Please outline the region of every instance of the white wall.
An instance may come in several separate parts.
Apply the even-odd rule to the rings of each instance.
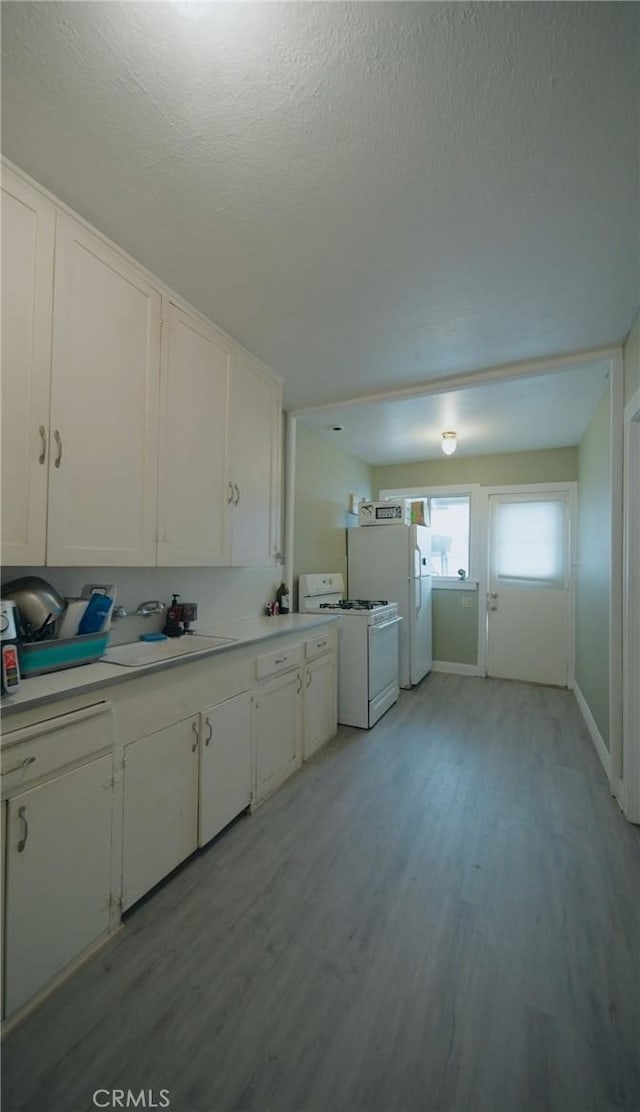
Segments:
[[[9,568],[4,570],[4,582],[28,574],[40,575],[67,596],[79,595],[84,583],[115,583],[118,588],[118,602],[133,611],[141,601],[152,599],[170,602],[172,593],[180,593],[182,601],[198,603],[198,620],[193,629],[203,632],[213,623],[220,620],[255,616],[261,613],[266,602],[273,598],[281,577],[280,568],[178,568],[174,569],[138,568]],[[140,633],[159,630],[163,623],[163,618],[151,617],[147,619],[128,618],[113,624],[111,644],[135,640]]]

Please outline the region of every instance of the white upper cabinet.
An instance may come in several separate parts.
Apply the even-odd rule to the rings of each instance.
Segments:
[[[233,492],[228,481],[228,405],[231,347],[222,335],[199,318],[190,315],[171,304],[165,338],[161,399],[160,483],[158,562],[160,566],[210,566],[230,564],[231,544],[229,507]]]
[[[5,168],[2,183],[2,562],[6,564],[39,565],[44,563],[46,538],[51,328],[55,211],[52,205]]]
[[[279,517],[281,470],[281,385],[244,351],[238,351],[234,353],[231,383],[231,450],[230,479],[232,486],[232,565],[237,566],[270,566],[278,560],[280,549],[280,522]]]
[[[160,353],[161,294],[136,267],[74,221],[61,214],[57,216],[52,366],[51,433],[47,559],[49,565],[149,566],[155,563],[156,527],[158,389]]]
[[[170,292],[119,250],[56,205],[10,169],[3,166],[2,257],[2,562],[10,566],[270,566],[280,558],[281,446],[281,383],[264,367],[198,314],[173,303]]]
[[[158,564],[162,566],[266,566],[275,564],[279,549],[281,385],[259,365],[207,322],[171,304],[169,310],[161,388],[160,485]]]

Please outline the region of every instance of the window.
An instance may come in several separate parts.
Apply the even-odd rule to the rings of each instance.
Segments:
[[[566,579],[566,512],[565,503],[563,499],[545,500],[501,501],[496,499],[495,511],[496,515],[493,542],[494,546],[495,573],[497,578],[511,580],[530,580],[542,583],[558,583]]]
[[[467,578],[470,572],[470,515],[471,499],[469,495],[454,496],[435,496],[430,498],[432,539],[431,571],[434,576],[458,576],[459,571],[463,570]]]
[[[379,495],[380,499],[425,499],[429,502],[432,550],[431,563],[431,572],[434,577],[434,585],[446,590],[475,590],[482,565],[484,540],[481,534],[483,518],[483,504],[480,485],[470,483],[407,488],[381,489]],[[460,569],[465,573],[466,587],[462,584],[459,574]]]

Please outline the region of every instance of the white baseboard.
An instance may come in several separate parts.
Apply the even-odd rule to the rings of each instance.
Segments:
[[[576,681],[574,681],[573,688],[573,692],[589,733],[608,779],[611,783],[611,758],[598,727],[584,696],[581,691]]]
[[[472,676],[484,676],[484,670],[477,665],[466,664],[454,662],[438,661],[432,661],[432,672],[438,672]]]

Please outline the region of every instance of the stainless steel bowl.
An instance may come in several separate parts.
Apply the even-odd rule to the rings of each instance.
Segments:
[[[16,605],[20,617],[23,640],[31,640],[48,633],[57,619],[63,614],[66,608],[66,602],[63,596],[48,582],[36,576],[28,576],[5,583],[1,589],[2,598],[13,601]]]

